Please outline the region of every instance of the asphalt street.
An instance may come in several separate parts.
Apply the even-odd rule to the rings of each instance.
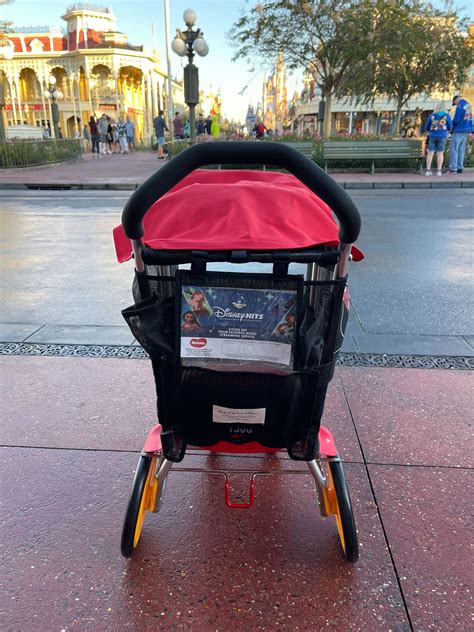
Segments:
[[[350,267],[350,283],[353,311],[349,333],[357,333],[362,341],[366,335],[377,335],[383,344],[383,335],[446,336],[464,336],[463,343],[472,342],[472,261],[473,189],[422,190],[393,190],[349,191],[362,213],[363,225],[358,244],[367,256],[365,260]],[[117,191],[12,191],[1,191],[1,288],[0,323],[76,326],[124,326],[120,311],[131,303],[132,262],[120,265],[116,261],[112,237],[112,228],[120,223],[120,213],[129,193]]]

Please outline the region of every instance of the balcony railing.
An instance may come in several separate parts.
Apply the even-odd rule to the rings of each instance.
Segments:
[[[86,3],[76,3],[67,7],[67,13],[74,11],[86,10],[91,11],[102,13],[113,13],[110,7],[97,5]]]

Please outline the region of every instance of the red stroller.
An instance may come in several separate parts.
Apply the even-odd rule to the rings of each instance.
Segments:
[[[134,192],[123,210],[122,225],[113,231],[120,262],[135,257],[134,305],[122,312],[134,335],[151,358],[157,392],[158,423],[148,434],[136,471],[122,533],[121,552],[129,558],[138,543],[146,513],[159,511],[171,466],[184,458],[188,446],[218,453],[264,453],[286,450],[291,459],[305,461],[315,482],[322,516],[335,516],[344,556],[350,563],[358,560],[358,541],[350,499],[342,465],[331,432],[320,424],[327,390],[343,340],[349,306],[346,283],[349,258],[362,259],[361,252],[351,246],[360,233],[360,213],[346,192],[309,159],[282,143],[210,142],[192,146],[159,170]],[[231,508],[250,508],[254,501],[256,472],[250,472],[249,502],[234,502],[229,495],[229,472],[218,472],[225,480],[225,502]],[[196,169],[209,165],[272,165],[290,172],[206,170]],[[271,264],[269,273],[233,272],[241,264]],[[289,264],[304,264],[303,274],[290,274]],[[213,263],[220,263],[219,271],[209,271]],[[332,214],[339,220],[339,230]]]

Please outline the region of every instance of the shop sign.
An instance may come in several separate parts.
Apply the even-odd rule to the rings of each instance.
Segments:
[[[21,110],[26,112],[31,111],[41,111],[44,109],[42,104],[21,104]],[[11,111],[14,109],[13,108],[12,104],[4,104],[2,108],[0,108],[6,111]]]

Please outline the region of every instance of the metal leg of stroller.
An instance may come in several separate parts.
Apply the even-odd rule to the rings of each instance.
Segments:
[[[155,473],[155,477],[158,483],[158,489],[155,504],[153,509],[153,513],[158,513],[161,507],[166,487],[166,482],[168,474],[173,464],[174,463],[164,458],[160,458],[157,462]]]
[[[306,277],[308,281],[328,281],[333,280],[334,272],[332,268],[326,268],[319,266],[315,263],[312,263],[307,265],[307,273]],[[309,295],[309,303],[314,310],[318,308],[321,292],[321,286],[310,286]]]
[[[318,495],[319,505],[321,516],[325,517],[329,516],[326,500],[325,491],[327,488],[327,482],[326,478],[323,473],[319,463],[315,458],[314,460],[307,462],[308,467],[313,477],[316,484],[316,488]]]
[[[168,281],[160,281],[159,286],[160,296],[164,298],[169,297],[174,295],[174,288],[173,284]],[[164,265],[157,268],[159,276],[170,277],[175,276],[176,266]]]

